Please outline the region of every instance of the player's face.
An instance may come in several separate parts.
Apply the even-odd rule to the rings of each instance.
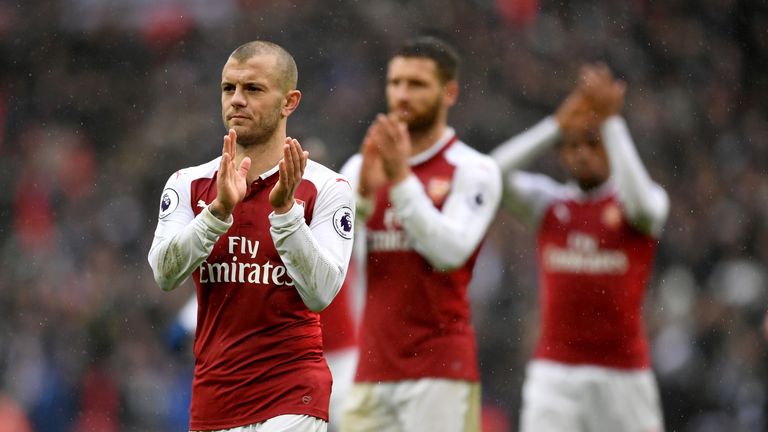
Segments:
[[[269,55],[258,55],[242,62],[230,57],[222,70],[221,95],[223,121],[227,129],[234,128],[237,133],[237,143],[245,147],[266,142],[274,135],[283,116],[282,110],[286,102],[286,93],[282,86],[278,73],[277,60],[275,56]]]
[[[565,138],[559,149],[561,160],[569,173],[583,189],[588,190],[600,185],[608,178],[610,171],[607,155],[597,132],[590,132],[582,134],[569,136]]]
[[[446,110],[445,99],[446,87],[438,77],[436,64],[432,59],[417,57],[398,57],[393,58],[390,62],[388,68],[386,88],[386,95],[389,112],[396,114],[399,119],[407,124],[410,132],[425,130],[434,125],[442,110]]]

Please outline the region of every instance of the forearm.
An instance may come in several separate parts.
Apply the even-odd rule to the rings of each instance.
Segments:
[[[363,226],[373,212],[375,208],[374,198],[371,196],[363,196],[360,192],[360,172],[362,165],[362,155],[356,154],[345,163],[340,172],[343,175],[347,178],[352,190],[355,191],[355,204],[356,220]]]
[[[278,215],[274,213],[269,216],[271,225],[270,233],[276,248],[289,274],[293,280],[298,293],[307,307],[311,310],[318,312],[328,306],[340,289],[345,277],[352,244],[351,240],[345,240],[348,246],[341,242],[336,242],[329,248],[321,246],[314,233],[305,222],[302,207],[295,204],[287,213]]]
[[[476,188],[454,190],[447,200],[441,211],[436,208],[426,193],[422,185],[414,175],[390,190],[390,197],[398,218],[414,248],[436,269],[448,271],[462,266],[477,248],[496,212],[500,198],[500,177],[499,172],[490,168],[488,182],[478,183]]]
[[[619,198],[633,224],[643,231],[658,234],[667,217],[669,206],[668,197],[662,188],[651,179],[638,154],[624,120],[618,116],[612,116],[603,123],[601,130],[612,171],[612,175],[617,186]]]
[[[186,225],[171,233],[156,233],[148,257],[149,262],[156,282],[163,290],[168,291],[175,289],[209,256],[212,249],[218,238],[228,230],[231,225],[231,219],[227,222],[219,220],[206,208],[196,217]]]
[[[547,117],[526,131],[519,134],[509,139],[498,146],[492,151],[490,155],[494,159],[501,169],[502,173],[519,170],[529,163],[536,157],[548,149],[556,143],[560,135],[560,130],[558,122],[552,117]]]

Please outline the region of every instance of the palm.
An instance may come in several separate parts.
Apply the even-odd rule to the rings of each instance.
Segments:
[[[247,190],[247,183],[246,178],[237,171],[234,161],[230,160],[229,163],[228,175],[223,178],[218,179],[219,193],[223,197],[222,201],[235,204],[241,202],[245,195]]]
[[[360,191],[361,195],[368,197],[372,195],[388,181],[383,166],[382,161],[377,149],[376,144],[371,137],[369,132],[365,137],[362,148],[362,163],[360,171]]]
[[[224,137],[224,141],[221,160],[217,180],[217,198],[216,196],[217,209],[222,212],[222,216],[230,214],[234,208],[245,196],[247,189],[247,174],[250,167],[250,158],[246,157],[241,161],[239,167],[236,164],[236,134],[234,130],[230,129],[228,135]]]
[[[290,209],[294,202],[294,195],[302,180],[308,159],[308,152],[302,150],[300,143],[297,140],[287,137],[283,148],[284,156],[279,165],[279,178],[269,195],[270,203],[277,214],[281,214],[286,212]]]

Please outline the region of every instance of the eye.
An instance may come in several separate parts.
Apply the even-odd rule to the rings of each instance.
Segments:
[[[222,87],[222,92],[230,92],[234,91],[235,86],[231,84],[222,84],[221,89]]]

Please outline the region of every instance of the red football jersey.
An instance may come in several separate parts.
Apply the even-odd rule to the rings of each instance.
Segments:
[[[356,332],[351,299],[352,294],[351,290],[355,289],[354,284],[350,283],[357,278],[354,264],[351,261],[347,271],[347,276],[343,285],[331,304],[320,313],[320,320],[322,331],[323,345],[324,353],[347,348],[353,347],[357,344]]]
[[[322,342],[318,314],[306,308],[287,274],[270,236],[268,216],[272,210],[267,197],[278,178],[277,173],[263,180],[258,178],[248,194],[233,212],[234,223],[227,233],[218,240],[211,254],[193,274],[198,293],[198,323],[194,342],[195,365],[191,409],[191,430],[204,430],[222,428],[220,421],[209,422],[202,419],[226,418],[229,425],[251,424],[285,413],[306,414],[326,419],[331,387],[331,375],[322,354]],[[191,202],[196,215],[203,209],[195,205],[200,199],[209,204],[217,195],[215,178],[192,181]],[[311,182],[303,180],[294,196],[304,202],[306,222],[310,224],[317,191]],[[254,281],[254,286],[243,286],[243,281]]]
[[[285,214],[273,215],[268,195],[279,178],[276,167],[255,180],[243,200],[235,207],[230,222],[219,221],[206,210],[217,194],[216,182],[219,158],[205,164],[180,171],[170,178],[162,195],[158,225],[149,258],[159,284],[165,289],[172,289],[190,273],[196,285],[198,305],[194,347],[195,369],[192,391],[190,430],[207,430],[227,428],[256,423],[284,414],[308,415],[327,420],[332,378],[323,355],[321,329],[317,311],[328,305],[342,284],[352,246],[353,228],[353,194],[347,179],[311,160],[307,165],[303,179],[295,193],[296,204]]]
[[[366,269],[367,289],[360,329],[360,355],[356,378],[358,382],[394,381],[423,378],[443,378],[477,381],[479,377],[475,336],[471,320],[467,290],[481,239],[496,210],[500,196],[500,177],[496,167],[490,159],[457,140],[450,128],[432,148],[410,159],[411,169],[415,177],[405,181],[411,189],[399,189],[398,197],[412,200],[407,208],[393,205],[393,188],[386,186],[377,191],[373,213],[368,218],[366,228],[367,252]],[[450,269],[438,269],[426,254],[435,254],[435,245],[440,245],[437,253],[449,259],[459,256],[468,256]],[[359,154],[342,169],[354,184],[361,162]],[[426,218],[432,221],[400,220],[401,216]]]
[[[641,233],[630,225],[615,195],[611,193],[590,198],[583,196],[553,202],[544,213],[538,232],[538,251],[542,323],[541,335],[535,351],[535,357],[573,364],[589,364],[620,368],[649,368],[649,349],[644,330],[641,310],[645,291],[652,268],[657,240],[649,235]]]

